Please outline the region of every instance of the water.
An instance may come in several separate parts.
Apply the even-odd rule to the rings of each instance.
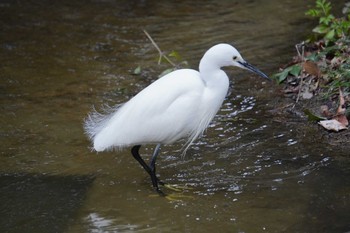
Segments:
[[[0,172],[0,232],[253,232],[346,232],[350,230],[349,161],[347,154],[325,143],[316,126],[305,125],[299,117],[278,115],[272,110],[289,102],[279,96],[277,87],[241,70],[226,70],[232,79],[230,91],[222,109],[202,138],[189,149],[185,157],[181,158],[181,143],[163,148],[158,163],[158,172],[162,180],[174,184],[188,185],[189,189],[173,200],[155,196],[148,177],[127,150],[97,154],[90,151],[90,145],[82,130],[82,121],[94,104],[97,108],[105,102],[111,105],[125,101],[154,80],[167,65],[157,66],[157,53],[142,32],[145,28],[165,51],[177,50],[195,69],[204,51],[213,44],[224,41],[235,45],[247,60],[269,75],[293,55],[293,45],[304,38],[313,25],[304,15],[305,10],[312,5],[312,1],[200,1],[184,1],[180,4],[172,1],[66,1],[1,1],[0,6],[0,73],[1,129]],[[130,74],[139,65],[144,72],[138,76]],[[144,147],[141,152],[148,158],[153,147]],[[178,192],[165,190],[171,197]]]

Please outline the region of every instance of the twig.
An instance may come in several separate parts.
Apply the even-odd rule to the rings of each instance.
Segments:
[[[157,50],[159,54],[158,66],[161,62],[162,57],[164,57],[165,60],[166,58],[166,61],[170,63],[172,66],[177,67],[176,64],[171,61],[162,51],[152,38],[146,30],[143,30],[143,31],[147,37],[151,42],[152,44]]]
[[[299,100],[301,95],[301,91],[303,87],[303,76],[301,73],[300,77],[300,81],[298,94],[296,99],[295,104],[297,104]],[[294,104],[293,109],[295,106]]]
[[[304,57],[305,44],[304,41],[303,42],[295,45],[298,55],[301,61],[303,62],[305,58]],[[299,49],[301,48],[302,52],[300,53]]]
[[[301,62],[304,62],[305,59],[304,56],[305,45],[303,41],[302,43],[298,44],[295,45],[296,51],[297,49],[298,56]],[[293,106],[293,108],[294,108],[296,104],[297,104],[299,100],[301,95],[301,91],[303,87],[303,74],[301,74],[300,77],[300,81],[298,93],[295,103]],[[301,47],[301,53],[299,50]]]

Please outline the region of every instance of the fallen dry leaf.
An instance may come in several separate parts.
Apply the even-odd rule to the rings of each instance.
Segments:
[[[331,113],[329,111],[329,107],[326,105],[322,105],[321,107],[320,105],[320,110],[323,116],[326,117],[330,117],[331,115]]]
[[[319,77],[320,75],[320,71],[317,64],[314,62],[310,61],[306,61],[302,63],[302,66],[305,72],[316,77]]]
[[[308,89],[305,89],[304,92],[301,93],[302,98],[305,99],[310,99],[314,96],[313,95]]]
[[[333,119],[338,121],[340,123],[344,125],[345,127],[349,125],[349,123],[346,116],[344,115],[336,115]]]
[[[325,129],[338,132],[338,131],[342,130],[347,129],[347,127],[343,125],[343,124],[338,121],[334,119],[330,120],[323,120],[318,123],[325,128]]]
[[[345,105],[345,101],[343,93],[340,87],[339,89],[339,106],[337,110],[337,114],[336,112],[337,116],[339,114],[345,114],[346,110]]]
[[[340,57],[336,57],[336,56],[329,62],[331,63],[331,67],[335,68],[340,66],[343,61]]]
[[[344,96],[342,91],[340,87],[339,89],[339,106],[337,110],[336,116],[333,119],[337,120],[339,122],[345,126],[348,126],[349,124],[347,117],[345,116],[346,108]]]
[[[345,115],[346,109],[345,100],[342,92],[340,88],[339,89],[339,106],[338,108],[335,116],[333,116],[333,119],[329,120],[323,120],[318,123],[328,130],[335,131],[337,132],[341,130],[346,129],[349,124],[347,117]],[[326,116],[330,114],[327,106],[323,105],[322,107],[321,105],[321,112]]]

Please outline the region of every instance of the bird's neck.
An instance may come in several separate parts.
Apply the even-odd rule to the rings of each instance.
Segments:
[[[219,68],[221,67],[216,66],[212,63],[202,59],[199,66],[199,72],[202,79],[207,87],[211,89],[217,89],[222,92],[227,92],[227,90],[229,85],[229,81],[228,77],[224,71]]]
[[[207,109],[205,114],[209,114],[211,116],[210,118],[211,120],[220,108],[227,94],[229,86],[229,81],[228,77],[224,71],[217,67],[210,66],[210,64],[206,65],[205,63],[201,63],[199,70],[200,76],[203,81],[205,88],[203,96],[203,102],[212,109]]]

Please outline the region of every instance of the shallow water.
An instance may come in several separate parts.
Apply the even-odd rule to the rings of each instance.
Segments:
[[[157,66],[157,53],[141,30],[146,29],[164,51],[176,50],[194,69],[206,49],[218,42],[227,42],[235,45],[247,60],[268,74],[272,74],[281,63],[288,61],[293,54],[293,45],[304,38],[313,25],[304,15],[305,10],[312,5],[312,1],[200,1],[184,1],[180,3],[173,1],[68,1],[1,1],[0,6],[0,77],[1,126],[0,175],[0,232],[248,232],[350,232],[350,188],[348,155],[339,153],[336,148],[323,143],[316,126],[305,126],[299,118],[291,116],[286,120],[281,120],[270,111],[285,100],[278,95],[278,87],[237,69],[226,70],[232,79],[229,93],[223,107],[202,138],[189,149],[185,157],[181,158],[181,143],[163,147],[158,163],[158,172],[161,179],[168,183],[186,185],[189,189],[181,193],[165,189],[170,197],[181,194],[173,200],[155,196],[149,179],[127,150],[97,154],[90,151],[90,144],[83,132],[82,123],[93,104],[98,108],[105,103],[112,105],[124,102],[155,79],[168,65]],[[131,75],[136,66],[142,66],[142,75]],[[142,148],[142,153],[149,156],[153,147]]]

